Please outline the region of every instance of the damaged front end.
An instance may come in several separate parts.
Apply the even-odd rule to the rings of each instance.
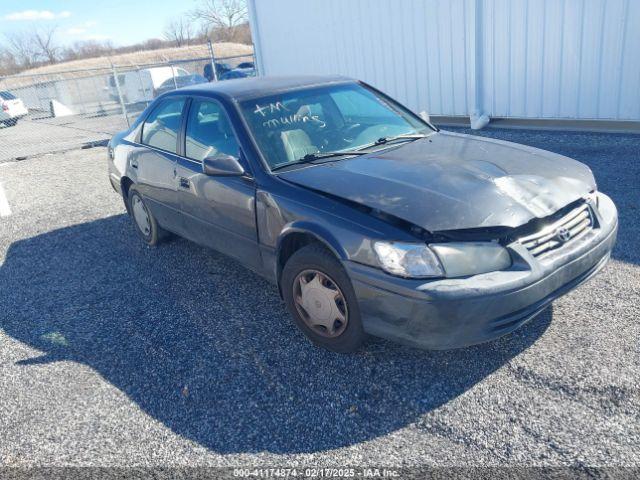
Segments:
[[[593,207],[587,204],[590,198],[595,198],[596,183],[590,169],[575,160],[526,146],[448,133],[438,133],[394,149],[281,173],[280,178],[355,209],[410,234],[417,244],[400,243],[393,238],[372,239],[371,249],[375,251],[378,267],[391,274],[411,278],[463,277],[510,268],[506,247],[517,239],[526,238],[534,254],[542,254],[560,247],[565,236],[565,243],[580,234],[584,235],[594,222]],[[579,208],[576,219],[564,217]],[[558,232],[547,230],[563,219],[557,226]],[[411,263],[424,266],[413,271]]]
[[[435,278],[403,278],[348,261],[346,267],[353,281],[365,322],[365,330],[371,334],[418,347],[438,349],[458,348],[494,339],[515,330],[542,311],[553,301],[589,279],[605,266],[615,244],[618,224],[617,211],[611,199],[600,192],[567,205],[549,217],[534,220],[515,228],[493,228],[437,232],[433,235],[446,237],[447,242],[427,245],[439,256],[445,275]],[[457,272],[446,268],[451,265],[446,256],[456,252],[438,250],[441,244],[451,249],[461,245],[469,247],[482,244],[498,246],[509,254],[509,265],[482,273],[463,274],[477,268],[477,254],[458,259]]]
[[[569,247],[591,233],[594,228],[600,228],[600,216],[598,210],[598,195],[594,193],[569,204],[544,218],[535,218],[517,227],[491,227],[433,232],[432,237],[441,243],[430,244],[430,248],[441,258],[442,265],[446,263],[446,258],[456,252],[457,262],[444,269],[446,277],[451,278],[470,276],[486,272],[505,270],[513,267],[517,269],[529,268],[532,261],[544,261],[545,257],[555,254],[557,250]],[[485,260],[486,252],[491,252],[491,260]],[[461,256],[459,251],[467,252],[467,256]]]
[[[548,216],[541,218],[536,217],[521,225],[516,227],[499,226],[495,227],[484,227],[456,230],[445,230],[433,233],[431,237],[446,241],[495,241],[505,245],[517,241],[523,244],[537,256],[554,249],[585,234],[592,228],[597,225],[595,211],[598,207],[598,194],[594,192],[564,206]]]

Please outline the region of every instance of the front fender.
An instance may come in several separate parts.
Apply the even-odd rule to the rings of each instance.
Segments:
[[[256,217],[259,241],[265,272],[277,283],[279,278],[280,254],[283,241],[291,234],[300,233],[311,235],[332,251],[341,262],[352,261],[376,266],[377,260],[370,245],[371,239],[390,238],[401,241],[409,237],[407,233],[393,227],[378,219],[340,203],[306,190],[287,186],[287,190],[278,195],[259,189],[256,195]]]
[[[303,234],[311,237],[331,251],[342,262],[348,260],[348,253],[344,248],[340,241],[326,228],[318,224],[311,221],[300,220],[291,222],[284,226],[277,239],[274,255],[274,275],[281,297],[282,293],[280,281],[282,270],[284,266],[282,260],[283,251],[287,249],[284,245],[287,239],[298,234]]]
[[[302,233],[311,235],[328,248],[342,261],[348,260],[348,254],[342,245],[335,236],[326,228],[316,223],[310,221],[300,220],[287,224],[282,230],[278,238],[276,245],[277,257],[281,249],[282,242],[291,234]]]

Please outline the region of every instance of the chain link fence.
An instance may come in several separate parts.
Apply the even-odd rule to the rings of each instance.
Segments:
[[[0,77],[0,162],[87,146],[106,141],[115,133],[127,128],[153,99],[164,92],[195,84],[256,75],[254,55],[248,55],[220,58],[208,57],[177,60],[160,63],[106,67]]]

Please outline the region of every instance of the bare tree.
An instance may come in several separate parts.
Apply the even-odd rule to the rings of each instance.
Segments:
[[[123,51],[135,51],[140,49],[147,50],[155,50],[163,48],[170,46],[171,45],[167,45],[168,42],[155,38],[151,38],[133,46],[131,46]]]
[[[26,68],[29,68],[38,62],[38,50],[31,35],[25,32],[14,32],[5,36],[8,49],[18,64]]]
[[[246,22],[234,27],[234,34],[233,41],[239,43],[248,45],[252,45],[252,39],[250,26],[248,22]]]
[[[54,35],[56,31],[56,26],[46,29],[37,29],[31,34],[32,42],[37,50],[40,58],[49,63],[52,64],[56,62],[61,49],[55,42]]]
[[[175,20],[171,20],[166,26],[163,33],[164,38],[175,43],[175,46],[179,47],[188,45],[192,42],[194,35],[194,31],[193,26],[190,20],[183,17],[181,17]]]
[[[38,64],[47,63],[56,63],[61,52],[61,48],[56,44],[54,36],[57,28],[53,27],[48,29],[36,29],[31,32],[16,32],[5,35],[8,49],[17,63],[23,67],[28,68]]]
[[[4,75],[16,73],[20,68],[20,67],[12,51],[7,48],[0,48],[0,74]]]
[[[234,27],[247,21],[247,9],[245,0],[200,0],[199,6],[193,10],[192,15],[195,18],[202,21],[212,27],[220,27],[225,28]]]
[[[215,33],[216,40],[225,41],[234,41],[237,33],[238,27],[247,22],[248,14],[245,0],[200,0],[199,4],[191,13],[192,18],[201,22],[208,33]]]
[[[61,53],[60,56],[62,60],[67,61],[88,58],[92,58],[110,55],[113,53],[114,49],[113,43],[109,41],[89,40],[75,42],[71,45],[64,48]]]

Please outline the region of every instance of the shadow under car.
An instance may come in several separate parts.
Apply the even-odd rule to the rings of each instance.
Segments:
[[[0,267],[0,326],[8,335],[42,352],[39,356],[18,362],[26,369],[48,362],[71,361],[86,364],[123,392],[144,411],[179,434],[219,453],[270,451],[276,453],[314,452],[352,445],[390,433],[419,420],[421,416],[465,392],[534,343],[551,323],[552,311],[550,307],[518,331],[492,343],[451,351],[421,351],[374,339],[359,354],[339,355],[314,347],[293,326],[274,286],[225,257],[178,238],[152,250],[141,244],[125,214],[65,228],[13,243]]]

